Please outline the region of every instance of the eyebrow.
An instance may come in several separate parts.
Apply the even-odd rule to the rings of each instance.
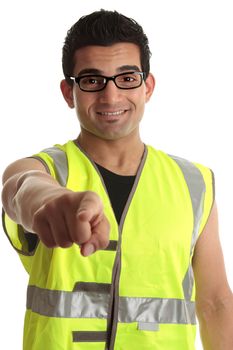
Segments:
[[[104,73],[104,71],[94,68],[84,68],[86,69],[82,69],[78,74],[78,76],[84,75],[87,74],[103,75]],[[129,71],[140,71],[140,68],[136,65],[124,65],[117,68],[116,71],[120,73],[122,72]]]
[[[134,65],[124,65],[118,68],[117,69],[118,72],[129,71],[139,71],[141,70],[138,66]]]

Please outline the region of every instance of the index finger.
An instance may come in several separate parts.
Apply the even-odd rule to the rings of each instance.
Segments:
[[[106,217],[104,215],[102,219],[102,220],[95,225],[92,229],[92,233],[90,239],[81,246],[81,253],[83,256],[87,256],[93,253],[97,250],[104,249],[108,246],[109,242],[110,225]]]
[[[93,192],[85,192],[85,193],[82,199],[81,199],[77,213],[77,217],[82,221],[87,221],[93,224],[94,224],[96,220],[99,222],[103,215],[103,205],[101,200],[99,196]]]

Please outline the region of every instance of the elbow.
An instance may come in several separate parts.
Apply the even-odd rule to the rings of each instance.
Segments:
[[[199,324],[201,338],[205,349],[218,350],[229,350],[233,349],[233,296],[230,289],[228,293],[214,300],[208,301],[201,303],[198,302],[196,307]]]
[[[200,300],[196,302],[196,312],[199,322],[210,322],[215,318],[221,315],[222,314],[226,313],[230,310],[233,310],[233,294],[229,287],[229,289],[223,294],[218,296],[203,300]]]

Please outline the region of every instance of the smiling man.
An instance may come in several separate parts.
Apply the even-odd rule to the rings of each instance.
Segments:
[[[116,141],[120,139],[128,143],[129,139],[132,147],[138,146],[139,132],[139,123],[143,115],[145,103],[148,101],[153,91],[154,83],[154,78],[150,73],[145,81],[145,73],[141,70],[140,53],[139,47],[135,44],[122,42],[105,47],[101,46],[88,46],[78,49],[74,55],[74,59],[75,63],[71,79],[76,83],[74,89],[65,79],[61,84],[61,88],[64,96],[67,102],[70,107],[75,107],[81,126],[81,133],[80,138],[84,141],[91,142],[94,136],[102,140]],[[140,159],[143,147],[142,142],[140,142]],[[131,140],[137,142],[132,144]]]
[[[83,17],[68,30],[63,49],[63,63],[64,79],[61,83],[61,91],[69,107],[75,109],[82,130],[76,139],[47,149],[35,155],[19,160],[8,166],[3,175],[3,224],[7,235],[29,274],[23,349],[28,350],[88,349],[107,350],[195,350],[196,312],[199,319],[204,350],[233,350],[233,304],[232,293],[228,284],[218,235],[217,212],[214,196],[213,172],[207,167],[157,150],[141,141],[139,126],[144,113],[144,109],[154,90],[155,80],[150,71],[150,52],[147,38],[139,23],[116,12],[102,10]]]

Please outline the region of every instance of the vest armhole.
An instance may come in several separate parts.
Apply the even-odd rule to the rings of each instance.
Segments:
[[[215,200],[215,179],[214,172],[209,168],[207,168],[202,167],[202,169],[204,168],[204,171],[202,171],[202,174],[205,182],[206,188],[205,196],[204,201],[203,207],[204,207],[202,220],[201,221],[199,230],[198,234],[198,238],[202,233],[207,223],[213,207]]]
[[[45,161],[44,159],[39,156],[35,155],[35,156],[26,157],[29,159],[35,159],[41,162],[45,168],[47,173],[51,175],[52,175],[51,172],[51,171],[48,165]]]

